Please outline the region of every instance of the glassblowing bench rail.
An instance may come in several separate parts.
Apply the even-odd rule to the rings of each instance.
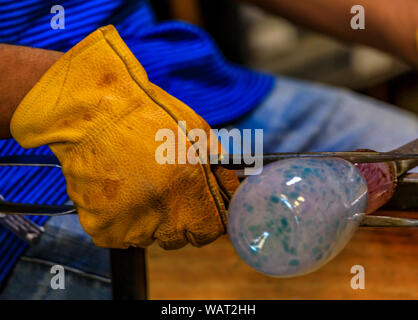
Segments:
[[[118,300],[130,300],[137,299],[142,300],[148,298],[148,279],[146,261],[146,249],[140,248],[130,248],[125,250],[119,249],[110,249],[110,257],[113,299]],[[0,198],[0,216],[17,215],[46,215],[51,216],[67,214],[77,214],[76,209],[70,205],[38,205],[6,202],[8,201]],[[55,167],[60,168],[60,165],[56,158],[51,156],[18,156],[14,157],[0,157],[0,166],[20,166],[43,167]],[[414,227],[418,226],[418,220],[392,217],[383,217],[371,215],[363,218],[362,226],[383,227]],[[400,182],[407,186],[412,184],[415,191],[418,179],[416,174],[404,176]],[[360,155],[359,153],[344,153],[348,156],[361,156],[365,158],[369,157],[369,161],[375,162],[377,159],[370,159],[377,154]],[[272,161],[289,157],[285,154],[264,155],[268,157],[273,157]],[[395,158],[404,159],[406,155],[396,154]],[[402,201],[402,209],[408,206],[409,202]],[[415,162],[418,155],[413,154],[413,161]],[[388,153],[380,156],[388,157]],[[410,186],[404,190],[412,190]],[[412,205],[417,204],[413,201]]]

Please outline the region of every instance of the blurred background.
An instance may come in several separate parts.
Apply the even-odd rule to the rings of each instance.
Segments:
[[[327,36],[304,29],[276,16],[271,15],[254,6],[238,3],[232,0],[152,0],[151,3],[160,21],[175,19],[186,21],[203,27],[210,33],[228,60],[279,75],[283,75],[350,88],[354,90],[414,112],[418,114],[418,73],[401,61],[380,51],[364,46],[343,43]]]

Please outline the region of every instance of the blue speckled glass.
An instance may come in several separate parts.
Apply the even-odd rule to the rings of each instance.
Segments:
[[[279,161],[265,166],[261,175],[248,177],[237,190],[230,204],[228,225],[230,238],[235,249],[240,256],[248,265],[265,274],[277,277],[291,277],[309,273],[321,267],[338,254],[351,238],[363,218],[367,203],[367,185],[361,174],[353,164],[341,159],[312,159],[292,159]]]

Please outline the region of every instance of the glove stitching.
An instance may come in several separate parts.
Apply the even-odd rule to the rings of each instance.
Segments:
[[[103,30],[99,29],[103,37],[93,37],[90,39],[91,43],[90,43],[80,50],[76,50],[76,55],[74,55],[74,50],[70,51],[69,61],[61,66],[54,72],[48,75],[49,79],[47,81],[42,87],[37,95],[31,98],[30,102],[25,103],[24,116],[28,112],[41,94],[44,94],[56,77],[56,75],[61,73],[65,67],[67,68],[64,81],[60,89],[60,92],[55,103],[57,103],[61,97],[62,91],[69,72],[71,61],[88,49],[104,40],[114,51],[125,66],[131,77],[142,91],[155,103],[163,110],[178,124],[177,117],[171,112],[146,89],[137,78],[137,74],[132,71],[134,64],[130,56],[122,53],[126,51],[125,47],[117,43],[113,43],[112,39],[109,40]],[[206,182],[213,199],[218,212],[218,217],[223,227],[223,233],[226,233],[226,222],[224,219],[222,212],[227,210],[223,208],[223,199],[219,199],[216,189],[211,180],[210,175],[215,176],[208,165],[203,165],[201,161],[199,164],[204,173]],[[71,153],[79,151],[81,149],[96,136],[99,130],[96,125],[81,141],[79,141],[68,150]],[[116,117],[111,118],[104,126],[100,126],[100,131],[105,130],[114,125],[121,119],[124,118],[138,108],[134,105],[133,107],[127,108]],[[184,133],[188,136],[187,130],[181,126],[180,126]],[[186,141],[195,148],[188,138]],[[50,144],[58,144],[61,142],[54,142]]]
[[[107,39],[105,34],[101,31],[104,37],[97,40],[88,47],[88,48],[96,44],[102,40],[106,41],[108,45],[112,48],[114,52],[125,66],[129,74],[138,86],[146,95],[150,99],[155,103],[178,124],[177,117],[172,113],[160,102],[153,97],[144,87],[141,82],[136,79],[136,75],[131,70],[133,69],[132,65],[132,61],[129,56],[123,56],[119,53],[125,51],[125,49],[117,43],[113,43]],[[117,117],[112,117],[102,125],[96,125],[91,131],[86,133],[85,137],[71,148],[67,151],[75,154],[79,152],[83,152],[84,147],[96,137],[98,133],[103,131],[115,125],[128,116],[132,112],[136,110],[138,106],[127,107],[127,108],[119,113]],[[223,233],[226,233],[227,228],[225,218],[222,212],[227,210],[221,207],[224,202],[223,198],[219,199],[219,196],[216,192],[209,176],[211,173],[217,182],[216,177],[209,168],[209,173],[208,170],[208,165],[204,165],[200,162],[200,166],[205,176],[206,183],[211,194],[218,212],[218,217],[223,228]],[[182,126],[180,126],[183,132],[188,136],[187,130]],[[86,48],[76,55],[83,53]],[[187,142],[192,145],[189,139],[187,139]]]
[[[153,101],[171,117],[177,124],[179,123],[177,117],[171,112],[160,102],[151,95],[137,79],[135,74],[131,70],[131,60],[129,56],[123,57],[119,53],[124,51],[124,47],[123,47],[117,43],[113,44],[106,36],[103,30],[99,29],[102,34],[103,34],[104,38],[109,45],[119,57],[126,67],[128,72],[136,83],[149,98]],[[203,170],[209,190],[213,198],[218,211],[218,215],[220,219],[224,229],[224,234],[226,231],[226,222],[223,217],[222,212],[221,204],[223,202],[216,193],[216,192],[209,178],[208,165],[203,165],[201,161],[199,164]],[[181,126],[180,127],[183,131],[187,138],[187,130]],[[213,174],[209,168],[209,172]],[[133,110],[129,110],[128,114],[129,113]],[[190,140],[186,140],[190,143],[191,144]],[[193,148],[195,146],[192,144]]]

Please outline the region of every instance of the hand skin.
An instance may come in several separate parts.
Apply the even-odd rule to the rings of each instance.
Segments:
[[[278,0],[239,0],[257,5],[301,25],[339,38],[343,40],[356,42],[372,46],[399,56],[417,67],[418,65],[417,34],[418,26],[418,0],[340,0],[336,1],[324,0],[306,0],[300,1]],[[17,46],[0,44],[0,139],[11,138],[9,127],[11,118],[18,105],[23,98],[53,63],[59,59],[63,53],[54,51]],[[350,12],[351,7],[359,4],[364,6],[366,18],[366,30],[351,30],[350,21],[353,16]]]
[[[0,44],[0,139],[11,138],[9,126],[13,114],[22,99],[42,76],[63,54],[60,52],[12,45]]]
[[[418,0],[302,0],[291,1],[287,0],[239,0],[243,2],[250,3],[266,9],[271,13],[281,16],[297,24],[338,38],[342,40],[359,43],[371,46],[393,54],[402,58],[414,66],[418,67],[417,33],[418,27]],[[362,5],[365,10],[365,30],[352,30],[350,23],[353,16],[350,11],[354,5]]]

